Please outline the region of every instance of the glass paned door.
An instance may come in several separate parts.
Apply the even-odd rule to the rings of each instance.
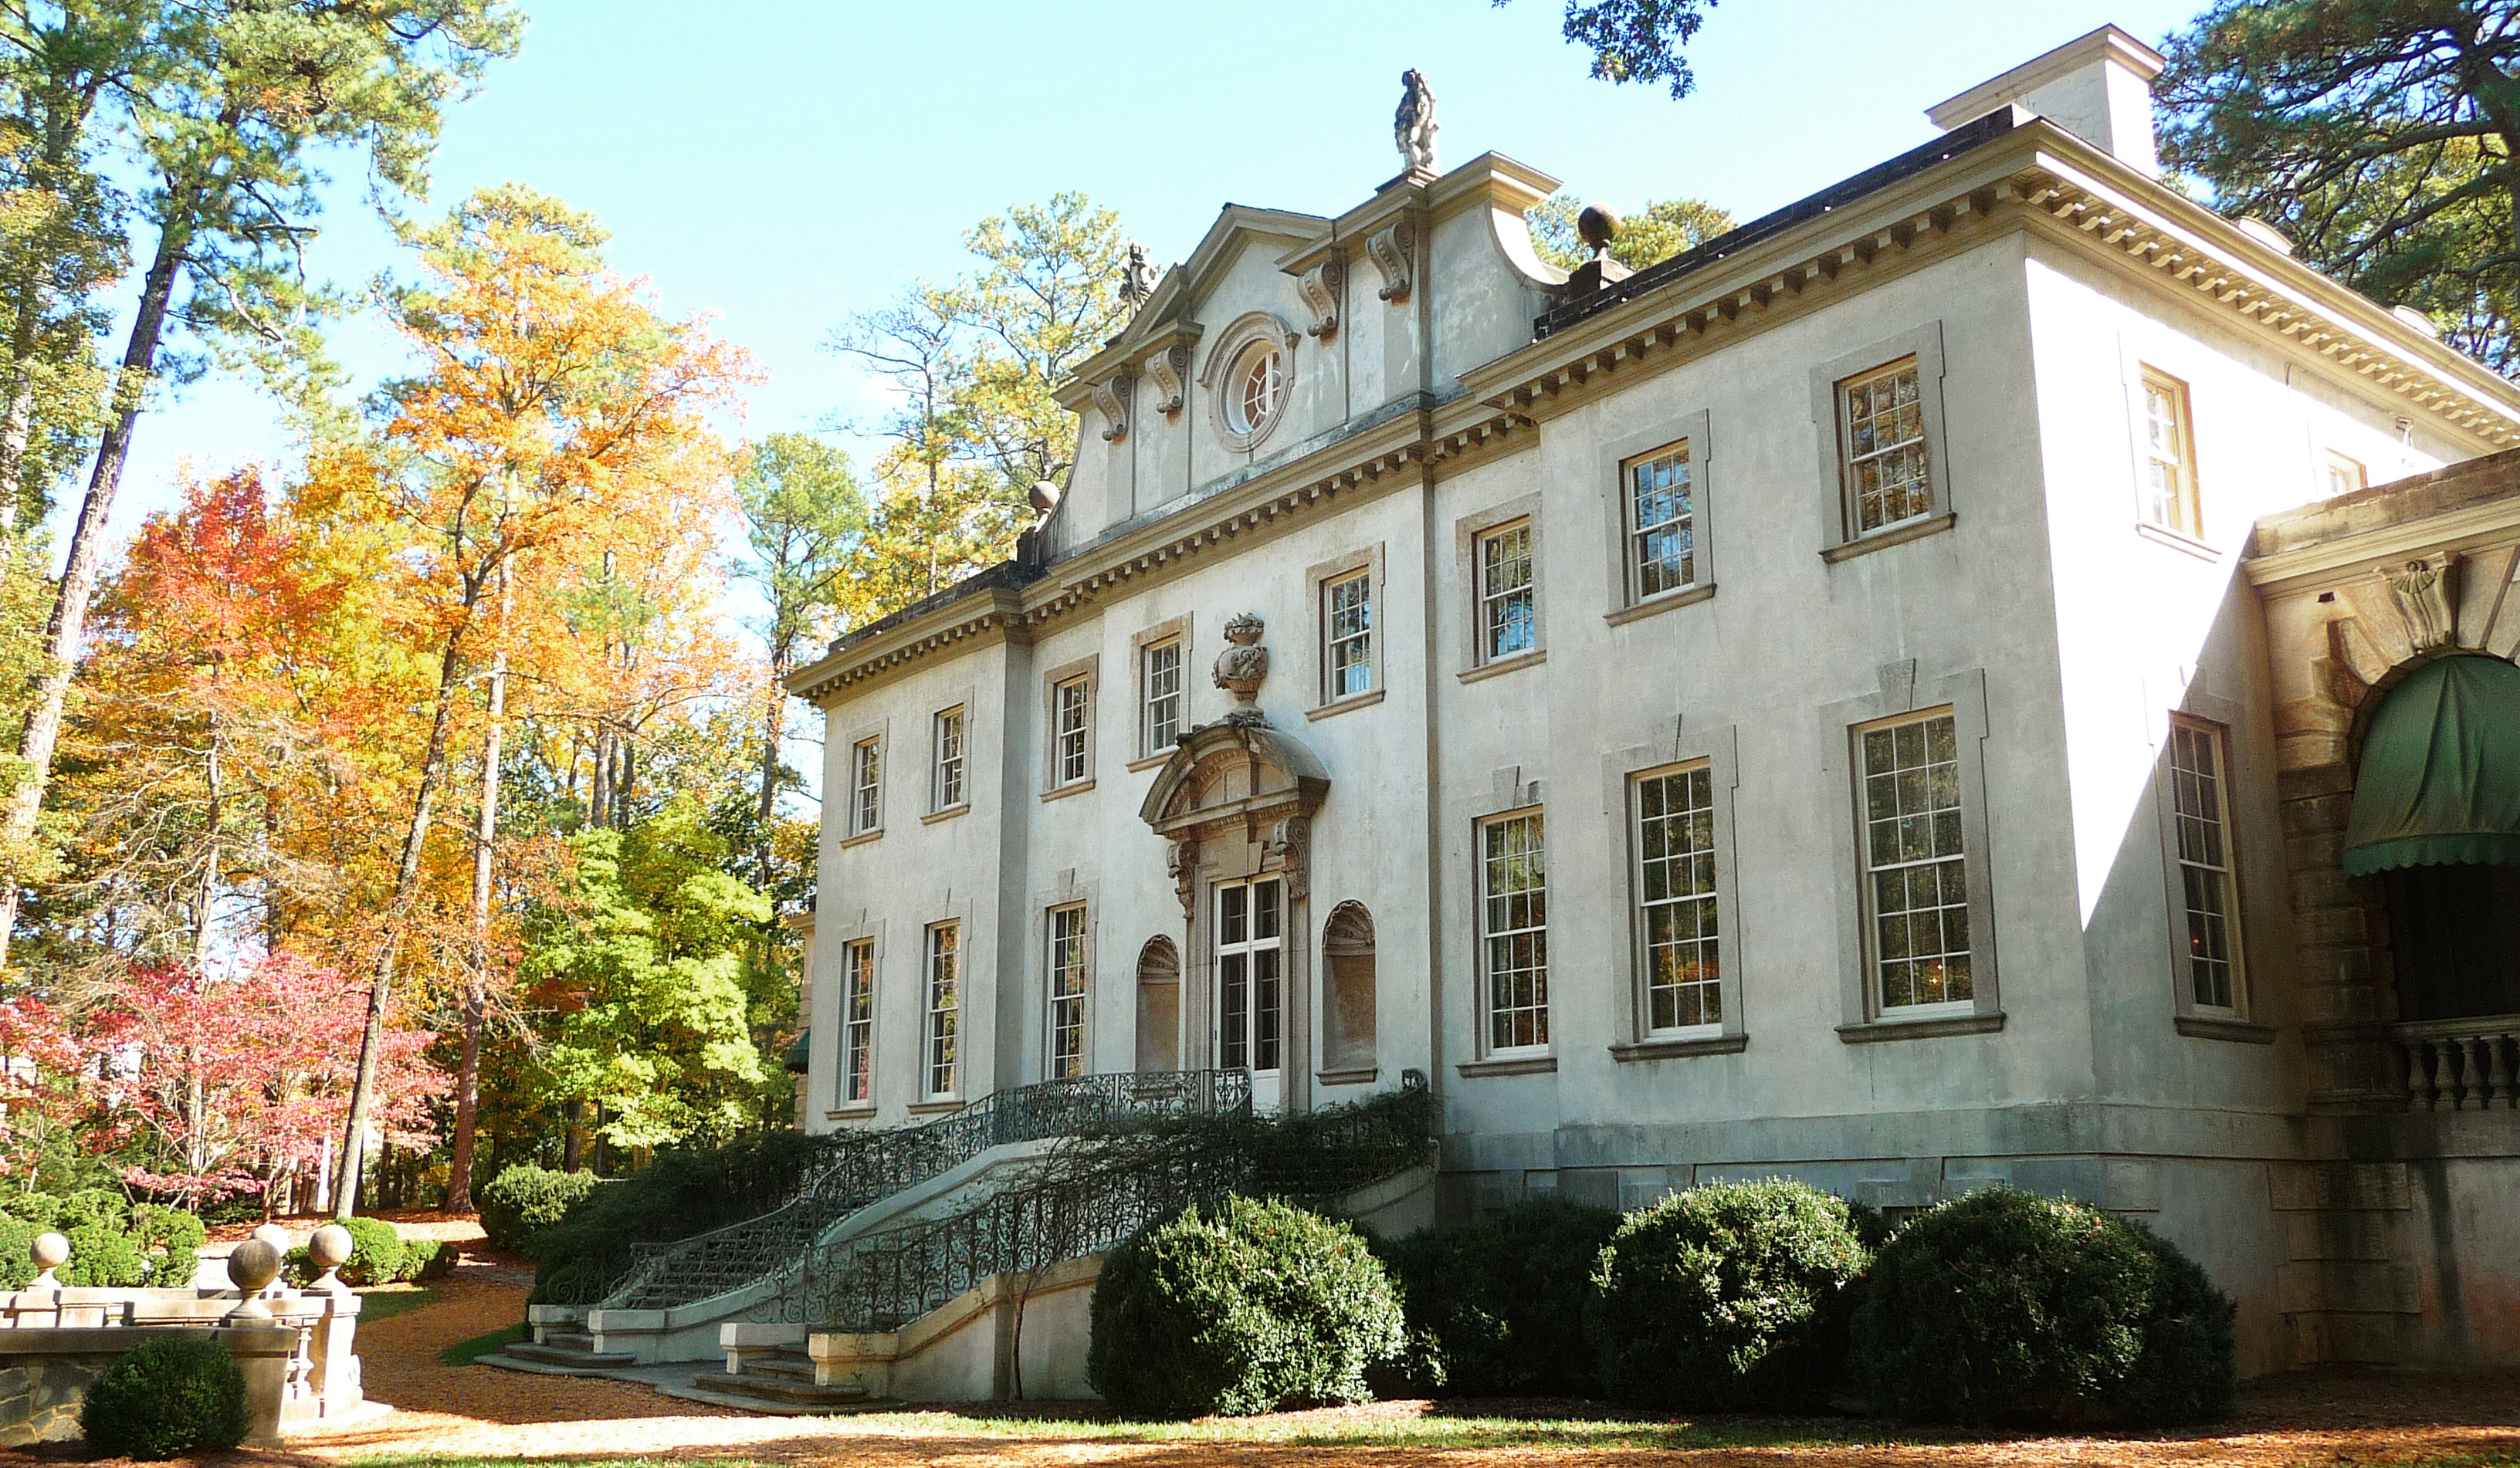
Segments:
[[[1252,1073],[1254,1106],[1275,1109],[1282,1096],[1284,976],[1282,883],[1277,876],[1218,883],[1213,889],[1217,1026],[1216,1051],[1219,1068],[1246,1068]]]

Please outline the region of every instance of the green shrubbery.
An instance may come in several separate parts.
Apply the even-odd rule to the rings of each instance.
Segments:
[[[531,1299],[537,1303],[578,1304],[596,1301],[630,1269],[634,1245],[677,1240],[755,1217],[788,1201],[811,1171],[829,1161],[847,1136],[811,1136],[794,1133],[753,1134],[721,1146],[661,1150],[645,1171],[627,1179],[598,1184],[587,1175],[541,1173],[541,1179],[574,1179],[572,1183],[537,1181],[543,1217],[570,1185],[581,1190],[557,1221],[542,1223],[520,1247],[537,1261],[537,1279]],[[509,1168],[493,1180],[491,1192],[520,1169]],[[482,1202],[486,1232],[491,1212],[490,1192]]]
[[[584,1201],[602,1183],[594,1174],[552,1171],[530,1164],[515,1164],[501,1170],[481,1191],[478,1212],[488,1247],[505,1252],[529,1252],[538,1233],[560,1223],[573,1207]]]
[[[1880,1252],[1855,1321],[1853,1362],[1875,1406],[1908,1418],[1961,1421],[2169,1424],[2215,1420],[2232,1410],[2236,1390],[2232,1306],[2181,1252],[2143,1226],[2083,1204],[1996,1188],[1950,1202],[1912,1219]]]
[[[199,1220],[185,1211],[153,1204],[129,1204],[119,1192],[108,1189],[87,1189],[66,1194],[10,1194],[0,1198],[0,1290],[22,1289],[32,1281],[35,1271],[27,1252],[35,1236],[46,1231],[62,1231],[71,1243],[71,1261],[57,1274],[63,1284],[77,1287],[180,1287],[190,1283],[205,1233]]]
[[[356,1288],[395,1282],[403,1276],[406,1249],[393,1225],[378,1219],[354,1217],[340,1222],[353,1240],[352,1252],[338,1272],[342,1282]]]
[[[1401,1288],[1408,1326],[1408,1348],[1400,1377],[1413,1392],[1465,1396],[1590,1395],[1594,1385],[1593,1359],[1584,1338],[1582,1307],[1598,1255],[1622,1222],[1612,1210],[1546,1197],[1526,1201],[1483,1221],[1410,1235],[1379,1247]]]
[[[1403,1343],[1403,1312],[1389,1278],[1361,1236],[1349,1227],[1274,1200],[1229,1198],[1209,1208],[1188,1210],[1146,1229],[1106,1259],[1094,1295],[1088,1371],[1096,1391],[1124,1414],[1158,1418],[1257,1413],[1291,1404],[1370,1401],[1366,1372],[1398,1357]]]
[[[159,1339],[143,1342],[115,1360],[86,1391],[79,1419],[90,1447],[100,1455],[158,1460],[232,1448],[241,1443],[250,1427],[247,1388],[242,1372],[224,1347],[206,1340]]]
[[[1807,1409],[1822,1404],[1843,1374],[1851,1285],[1868,1262],[1844,1201],[1799,1182],[1774,1179],[1695,1187],[1629,1215],[1599,1255],[1588,1321],[1607,1395],[1626,1403],[1705,1410]]]
[[[446,1242],[424,1239],[398,1239],[394,1271],[383,1275],[372,1274],[371,1269],[387,1255],[375,1236],[375,1227],[391,1227],[376,1220],[354,1219],[348,1223],[354,1245],[352,1258],[344,1263],[338,1277],[355,1288],[391,1283],[425,1283],[447,1275],[460,1264],[460,1250]],[[283,1277],[292,1286],[303,1289],[320,1277],[322,1271],[315,1267],[308,1245],[297,1245],[284,1255]],[[367,1253],[364,1264],[360,1256],[363,1247]]]

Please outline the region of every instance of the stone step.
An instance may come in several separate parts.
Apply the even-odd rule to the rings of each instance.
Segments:
[[[593,1370],[637,1364],[637,1357],[631,1353],[600,1352],[562,1345],[519,1342],[504,1347],[502,1354],[513,1358],[549,1365]]]
[[[561,1349],[593,1352],[596,1347],[595,1338],[589,1332],[545,1329],[539,1344],[549,1347]]]
[[[802,1403],[780,1401],[746,1393],[717,1390],[697,1381],[689,1383],[656,1382],[655,1390],[667,1397],[765,1415],[788,1417],[841,1415],[897,1410],[906,1404],[894,1399],[863,1398],[849,1402]]]
[[[868,1392],[855,1386],[817,1386],[809,1378],[801,1382],[783,1376],[762,1375],[748,1370],[742,1373],[702,1372],[694,1377],[694,1385],[702,1390],[733,1394],[794,1406],[853,1406],[868,1401]]]
[[[758,1357],[746,1362],[742,1374],[811,1383],[814,1379],[815,1369],[810,1359],[801,1356],[791,1357],[784,1356],[763,1358]]]

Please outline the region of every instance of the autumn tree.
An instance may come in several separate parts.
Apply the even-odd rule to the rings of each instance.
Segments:
[[[1666,84],[1673,100],[1683,99],[1695,90],[1695,77],[1684,52],[1717,0],[1565,0],[1562,33],[1566,41],[1593,53],[1592,74],[1597,80]],[[1511,0],[1492,0],[1500,8]]]
[[[1651,201],[1640,212],[1624,217],[1608,247],[1609,256],[1632,269],[1641,269],[1695,247],[1734,227],[1730,213],[1694,198]],[[1592,256],[1591,248],[1583,243],[1577,226],[1584,203],[1573,192],[1561,190],[1526,212],[1536,252],[1549,262],[1570,272]]]
[[[2378,301],[2419,308],[2443,326],[2445,337],[2508,376],[2520,371],[2513,322],[2520,300],[2520,11],[2505,0],[2422,0],[2375,5],[2356,0],[2219,0],[2164,44],[2169,66],[2154,89],[2163,109],[2164,161],[2211,184],[2215,205],[2228,214],[2259,216],[2290,236],[2297,254]]]
[[[507,0],[391,0],[352,5],[331,0],[160,0],[154,4],[81,0],[49,12],[63,22],[45,45],[105,50],[116,105],[112,160],[144,179],[137,211],[154,239],[110,391],[87,486],[44,634],[44,659],[18,747],[25,767],[0,823],[0,849],[33,838],[125,459],[174,332],[188,332],[202,346],[257,362],[285,378],[317,355],[310,309],[323,303],[304,276],[302,250],[320,207],[319,154],[341,149],[367,165],[380,196],[421,193],[444,105],[461,94],[490,58],[513,52],[521,22]],[[21,884],[0,881],[0,958],[15,928]],[[29,7],[9,10],[22,36],[37,30]]]

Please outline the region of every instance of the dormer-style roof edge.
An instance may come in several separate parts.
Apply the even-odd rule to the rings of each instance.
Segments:
[[[2143,83],[2150,83],[2164,69],[2167,60],[2150,46],[2114,24],[2106,24],[2028,62],[1969,88],[1926,110],[1927,119],[1946,130],[1983,115],[2045,85],[2100,61],[2116,62]]]
[[[1326,234],[1279,257],[1280,270],[1297,276],[1315,267],[1335,248],[1366,239],[1404,215],[1420,214],[1439,221],[1484,200],[1520,214],[1556,191],[1560,181],[1556,177],[1492,150],[1432,179],[1420,174],[1405,174],[1382,186],[1372,198],[1336,217]]]
[[[1160,342],[1159,338],[1203,297],[1215,273],[1231,261],[1233,247],[1241,238],[1252,237],[1298,248],[1328,232],[1331,220],[1311,214],[1228,203],[1187,259],[1167,269],[1148,300],[1105,346],[1078,364],[1053,390],[1064,406],[1077,411],[1089,400],[1092,385],[1117,374]],[[1191,323],[1188,339],[1194,339],[1199,329]]]

